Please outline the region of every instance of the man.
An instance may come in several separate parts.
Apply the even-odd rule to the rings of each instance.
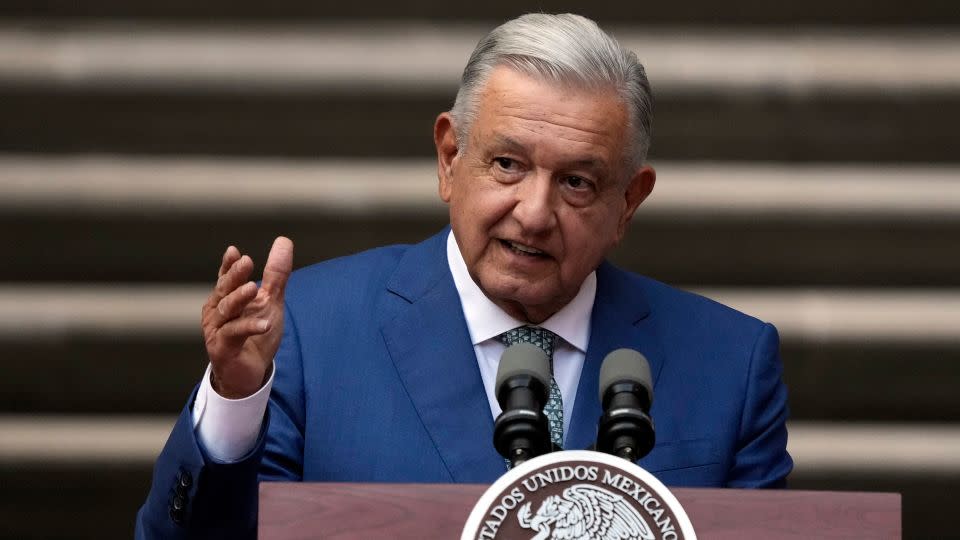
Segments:
[[[152,489],[137,521],[138,537],[253,537],[258,480],[409,482],[493,482],[506,468],[492,445],[493,419],[499,412],[493,389],[497,363],[511,336],[535,334],[550,344],[556,386],[550,428],[564,448],[583,449],[594,442],[600,409],[597,386],[599,365],[607,353],[622,346],[637,349],[649,358],[657,395],[651,412],[657,427],[657,447],[639,463],[670,485],[759,487],[780,486],[793,465],[786,451],[786,397],[773,327],[708,300],[614,268],[603,259],[622,238],[635,211],[653,189],[656,173],[644,162],[650,139],[652,98],[642,65],[590,21],[574,15],[527,15],[502,25],[481,41],[468,62],[453,110],[439,115],[435,127],[440,197],[450,206],[450,228],[418,245],[387,247],[315,265],[291,274],[293,243],[278,237],[270,251],[260,287],[249,281],[254,263],[231,246],[224,255],[217,284],[203,309],[202,325],[211,367],[177,423],[155,467]]]

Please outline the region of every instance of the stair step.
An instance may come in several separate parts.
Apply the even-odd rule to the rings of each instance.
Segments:
[[[42,157],[5,154],[0,159],[0,228],[17,234],[0,235],[0,252],[18,255],[0,259],[0,282],[200,282],[208,280],[224,248],[233,242],[261,262],[274,236],[288,234],[296,242],[298,266],[386,244],[418,242],[448,224],[446,209],[437,197],[435,165],[427,160],[316,160],[94,157]],[[640,209],[624,242],[610,257],[624,267],[665,281],[696,286],[960,286],[960,256],[955,240],[960,234],[960,168],[941,166],[778,165],[749,163],[691,163],[654,161],[660,180],[651,198]]]
[[[8,359],[29,359],[29,362],[8,361],[8,376],[0,380],[0,412],[153,413],[177,411],[202,374],[206,363],[199,327],[199,308],[208,291],[207,286],[63,286],[7,285],[0,288],[0,342]],[[850,290],[710,290],[701,292],[776,324],[782,336],[782,353],[793,418],[834,420],[949,421],[960,416],[954,381],[960,376],[960,291],[954,289],[920,291]],[[877,392],[877,388],[897,388],[896,392]]]
[[[419,215],[426,211],[439,216],[447,212],[436,193],[436,162],[432,160],[297,160],[120,157],[112,156],[48,157],[8,154],[0,156],[0,209],[13,213],[77,213],[97,215],[234,214],[269,215],[278,211],[308,215],[319,213],[374,215],[382,213]],[[642,206],[638,218],[756,217],[763,220],[773,217],[806,221],[824,218],[855,221],[861,219],[885,219],[893,221],[960,221],[960,167],[934,166],[816,165],[784,165],[755,163],[653,162],[660,178],[652,197]]]
[[[264,21],[279,20],[301,23],[306,21],[398,19],[416,21],[429,20],[440,26],[466,19],[489,21],[491,26],[523,13],[544,11],[544,3],[533,0],[494,0],[480,4],[444,3],[438,0],[403,3],[380,1],[364,3],[318,3],[305,0],[279,0],[268,3],[246,0],[191,2],[187,0],[169,0],[165,2],[126,2],[122,0],[86,0],[82,6],[70,0],[47,0],[40,4],[26,0],[8,0],[1,5],[0,15],[8,16],[86,19],[108,17],[122,17],[165,20],[204,21],[211,19],[260,23]],[[586,4],[572,0],[556,0],[550,3],[551,12],[576,12],[609,24],[633,23],[775,25],[819,24],[872,24],[898,26],[908,24],[950,25],[960,21],[954,4],[948,0],[918,0],[906,6],[895,0],[833,2],[826,0],[809,0],[800,4],[763,3],[746,0],[732,0],[721,4],[704,0],[681,3],[652,3],[633,10],[614,0],[601,0]]]
[[[135,514],[149,490],[152,464],[174,420],[170,417],[58,417],[0,416],[0,431],[11,436],[0,439],[0,505],[0,536],[7,538],[130,538]],[[837,426],[829,424],[792,422],[789,447],[798,464],[789,481],[792,489],[900,492],[903,496],[904,538],[948,538],[953,525],[950,519],[953,500],[942,495],[960,489],[957,458],[960,454],[960,434],[955,426],[919,426],[890,424]],[[102,515],[112,515],[115,519],[102,520]],[[854,449],[859,460],[850,454]]]
[[[911,471],[926,474],[960,474],[960,427],[946,424],[843,423],[791,421],[788,426],[789,436],[788,450],[794,459],[797,474],[824,474],[830,472],[842,473],[853,470],[881,475]],[[104,464],[153,464],[176,420],[170,416],[69,415],[8,415],[0,415],[0,431],[10,436],[0,440],[0,464],[9,466],[16,463],[83,464],[91,465]]]
[[[119,89],[149,88],[188,92],[254,90],[286,93],[353,91],[394,94],[453,94],[470,51],[490,27],[473,24],[440,25],[422,22],[362,22],[308,25],[202,26],[147,24],[127,21],[61,24],[0,22],[0,79],[10,84]],[[850,91],[914,93],[960,89],[960,73],[954,68],[960,59],[960,31],[920,27],[892,30],[836,27],[773,29],[618,26],[610,29],[624,47],[637,52],[657,88],[668,93],[784,92],[798,94],[815,92]]]
[[[232,28],[179,26],[120,22],[43,24],[6,21],[0,25],[0,151],[258,155],[427,157],[432,154],[430,135],[433,118],[452,104],[456,82],[472,46],[487,27],[472,25],[442,27],[426,23],[342,24]],[[960,76],[953,67],[960,61],[960,34],[948,29],[913,28],[878,32],[861,29],[710,30],[682,27],[623,27],[619,36],[647,62],[658,101],[653,156],[668,159],[818,161],[957,162],[952,129],[960,120]]]
[[[769,289],[744,290],[740,289],[702,288],[694,291],[775,324],[784,339],[807,343],[844,343],[868,341],[874,343],[940,343],[960,346],[960,290],[942,289],[917,290]],[[198,331],[199,311],[210,291],[209,285],[86,285],[37,286],[30,284],[0,284],[0,337],[26,339],[80,336],[149,337],[192,336]]]

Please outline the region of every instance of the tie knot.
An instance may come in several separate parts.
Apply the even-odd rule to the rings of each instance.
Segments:
[[[542,349],[552,361],[554,349],[558,336],[554,333],[546,329],[535,326],[522,326],[507,331],[499,335],[498,338],[504,345],[509,346],[521,343],[530,343]]]

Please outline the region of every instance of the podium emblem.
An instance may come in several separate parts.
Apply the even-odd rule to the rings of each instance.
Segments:
[[[489,488],[474,507],[463,530],[461,540],[547,540],[552,539],[583,540],[695,540],[696,536],[688,517],[677,500],[663,484],[647,471],[625,460],[606,454],[587,451],[567,451],[547,454],[528,461],[508,472]]]

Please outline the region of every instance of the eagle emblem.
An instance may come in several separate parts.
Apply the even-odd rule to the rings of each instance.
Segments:
[[[550,495],[541,504],[535,515],[531,516],[531,503],[527,502],[518,511],[517,517],[521,526],[538,532],[531,540],[545,540],[549,539],[566,540],[655,540],[651,530],[637,510],[626,501],[623,496],[589,484],[576,484],[564,490],[562,496]]]

